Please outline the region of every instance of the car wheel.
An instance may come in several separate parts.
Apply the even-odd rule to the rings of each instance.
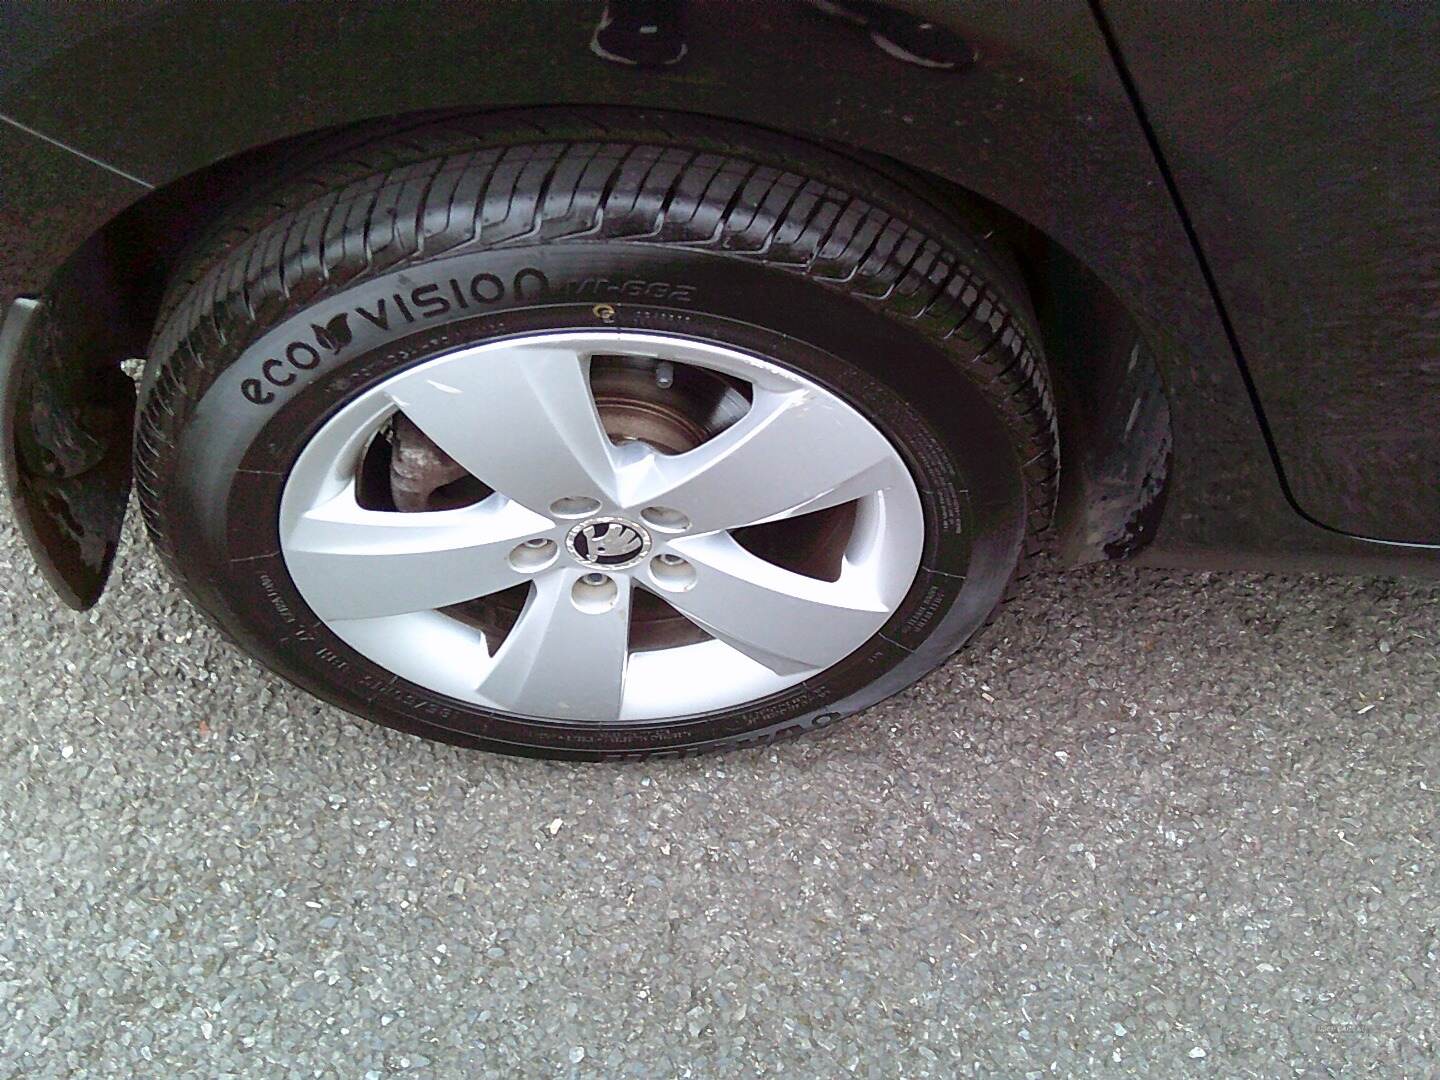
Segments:
[[[969,227],[871,166],[798,141],[708,121],[643,115],[537,112],[443,119],[367,136],[326,152],[201,242],[169,288],[142,389],[136,466],[147,525],[169,567],[203,609],[260,662],[323,698],[371,719],[430,737],[507,752],[586,758],[688,751],[755,742],[826,725],[906,687],[954,652],[982,625],[1051,521],[1057,463],[1054,411],[1025,293],[1010,265]]]

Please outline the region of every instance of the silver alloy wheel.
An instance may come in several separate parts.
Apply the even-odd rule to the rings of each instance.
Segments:
[[[285,484],[280,515],[281,550],[299,593],[333,632],[358,652],[404,679],[445,695],[527,719],[640,723],[734,707],[789,687],[835,664],[872,637],[904,598],[920,565],[925,523],[916,484],[894,446],[867,419],[837,396],[798,373],[736,350],[665,334],[566,331],[487,343],[426,361],[365,391],[330,418],[302,449]],[[748,384],[750,405],[739,419],[690,450],[665,454],[638,440],[616,443],[603,425],[590,385],[591,357],[616,355],[694,366]],[[398,411],[494,493],[459,509],[403,513],[362,507],[357,480],[367,447]],[[850,504],[856,508],[833,581],[787,569],[748,550],[731,531]],[[638,588],[656,594],[710,637],[655,650],[630,648],[631,599]],[[514,625],[501,637],[438,610],[528,583],[530,593]]]

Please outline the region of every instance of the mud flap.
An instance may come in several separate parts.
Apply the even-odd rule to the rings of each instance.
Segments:
[[[66,604],[81,611],[93,605],[101,594],[115,558],[131,485],[131,438],[136,397],[134,385],[115,363],[90,363],[106,333],[90,319],[56,320],[46,302],[24,298],[14,301],[0,326],[0,468],[18,526],[44,577]]]

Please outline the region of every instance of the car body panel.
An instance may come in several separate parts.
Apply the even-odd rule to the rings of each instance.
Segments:
[[[151,189],[13,125],[0,120],[0,298],[7,306],[16,295],[41,293],[63,262],[102,226]]]
[[[1433,5],[1258,4],[1152,4],[1126,0],[1105,7],[1167,166],[1172,171],[1257,388],[1293,496],[1303,512],[1332,529],[1410,543],[1440,541],[1440,98],[1440,10]]]
[[[972,191],[1043,233],[1112,290],[1145,337],[1168,396],[1173,451],[1162,514],[1139,558],[1177,565],[1356,567],[1434,572],[1436,555],[1418,546],[1367,543],[1309,521],[1289,501],[1217,305],[1132,100],[1091,10],[1082,3],[906,3],[893,5],[931,20],[975,47],[976,62],[945,71],[898,59],[862,28],[803,4],[690,3],[680,6],[687,56],[672,67],[638,67],[607,61],[590,49],[601,4],[485,3],[212,4],[194,1],[116,5],[81,0],[58,24],[32,14],[0,25],[0,55],[24,56],[0,78],[0,113],[157,188],[284,138],[381,117],[431,110],[563,103],[623,105],[701,113],[771,127],[894,159]],[[40,253],[5,281],[6,295],[38,291],[70,252],[44,230],[21,221],[14,244]],[[117,208],[105,208],[91,223],[100,230]]]

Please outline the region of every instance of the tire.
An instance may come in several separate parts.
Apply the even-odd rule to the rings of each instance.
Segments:
[[[709,120],[616,111],[534,111],[445,117],[360,135],[320,151],[256,203],[220,223],[173,277],[151,345],[136,433],[136,474],[146,525],[165,563],[196,603],[244,650],[287,679],[348,711],[421,736],[507,753],[586,759],[672,754],[759,743],[831,724],[908,686],[951,655],[984,624],[1050,528],[1059,470],[1055,412],[1027,295],[1003,252],[989,249],[972,228],[869,165],[807,143]],[[287,481],[313,438],[361,396],[455,351],[556,334],[615,334],[700,343],[761,360],[851,410],[888,440],[911,477],[924,517],[913,579],[877,631],[833,664],[758,699],[636,722],[514,714],[438,691],[377,663],[314,611],[293,573],[280,523]]]

